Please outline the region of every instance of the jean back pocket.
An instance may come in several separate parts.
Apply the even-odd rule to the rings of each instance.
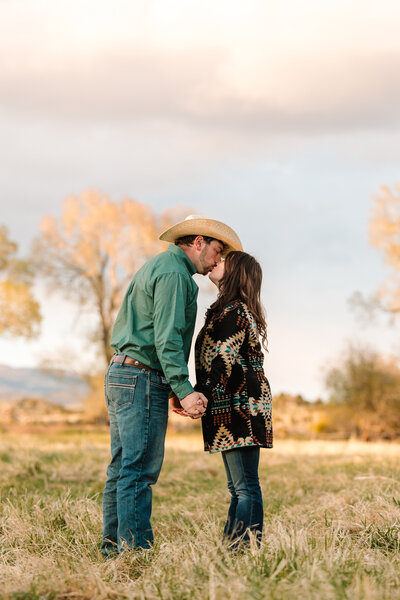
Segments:
[[[125,406],[133,403],[135,390],[138,376],[125,373],[108,372],[108,396],[111,402],[112,402],[117,406]]]

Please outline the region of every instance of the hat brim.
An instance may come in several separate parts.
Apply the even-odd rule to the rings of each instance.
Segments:
[[[224,243],[223,257],[231,251],[243,251],[242,243],[234,230],[222,222],[211,219],[203,218],[194,218],[185,220],[176,224],[165,231],[161,234],[159,239],[167,242],[174,243],[178,238],[189,235],[200,235],[212,237]]]

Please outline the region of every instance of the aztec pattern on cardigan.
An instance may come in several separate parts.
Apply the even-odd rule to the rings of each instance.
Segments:
[[[213,452],[254,445],[269,448],[273,447],[272,416],[272,399],[269,383],[263,371],[263,357],[255,320],[245,303],[237,300],[224,308],[220,314],[213,313],[207,317],[205,323],[196,340],[195,355],[197,381],[196,389],[204,394],[209,401],[205,415],[202,419],[204,449]]]

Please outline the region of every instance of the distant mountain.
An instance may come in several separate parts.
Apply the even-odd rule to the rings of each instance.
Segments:
[[[17,401],[23,398],[37,398],[66,407],[71,408],[82,403],[89,390],[88,385],[82,377],[72,373],[55,370],[45,370],[30,368],[22,368],[0,365],[0,400]]]

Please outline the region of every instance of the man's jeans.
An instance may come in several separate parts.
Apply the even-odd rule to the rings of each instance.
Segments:
[[[136,547],[149,548],[153,541],[153,534],[150,522],[152,503],[152,493],[151,486],[157,482],[164,456],[164,444],[168,415],[168,404],[169,386],[165,378],[152,371],[144,370],[127,364],[113,363],[108,368],[105,379],[105,396],[110,420],[111,448],[112,458],[107,470],[107,477],[103,498],[103,533],[102,550],[105,556],[129,548]]]
[[[261,489],[259,484],[258,471],[260,449],[257,445],[224,451],[222,453],[231,499],[227,520],[224,530],[224,538],[231,543],[231,547],[236,548],[242,543],[248,543],[250,538],[249,531],[254,532],[258,543],[261,539],[263,524],[263,505]]]

